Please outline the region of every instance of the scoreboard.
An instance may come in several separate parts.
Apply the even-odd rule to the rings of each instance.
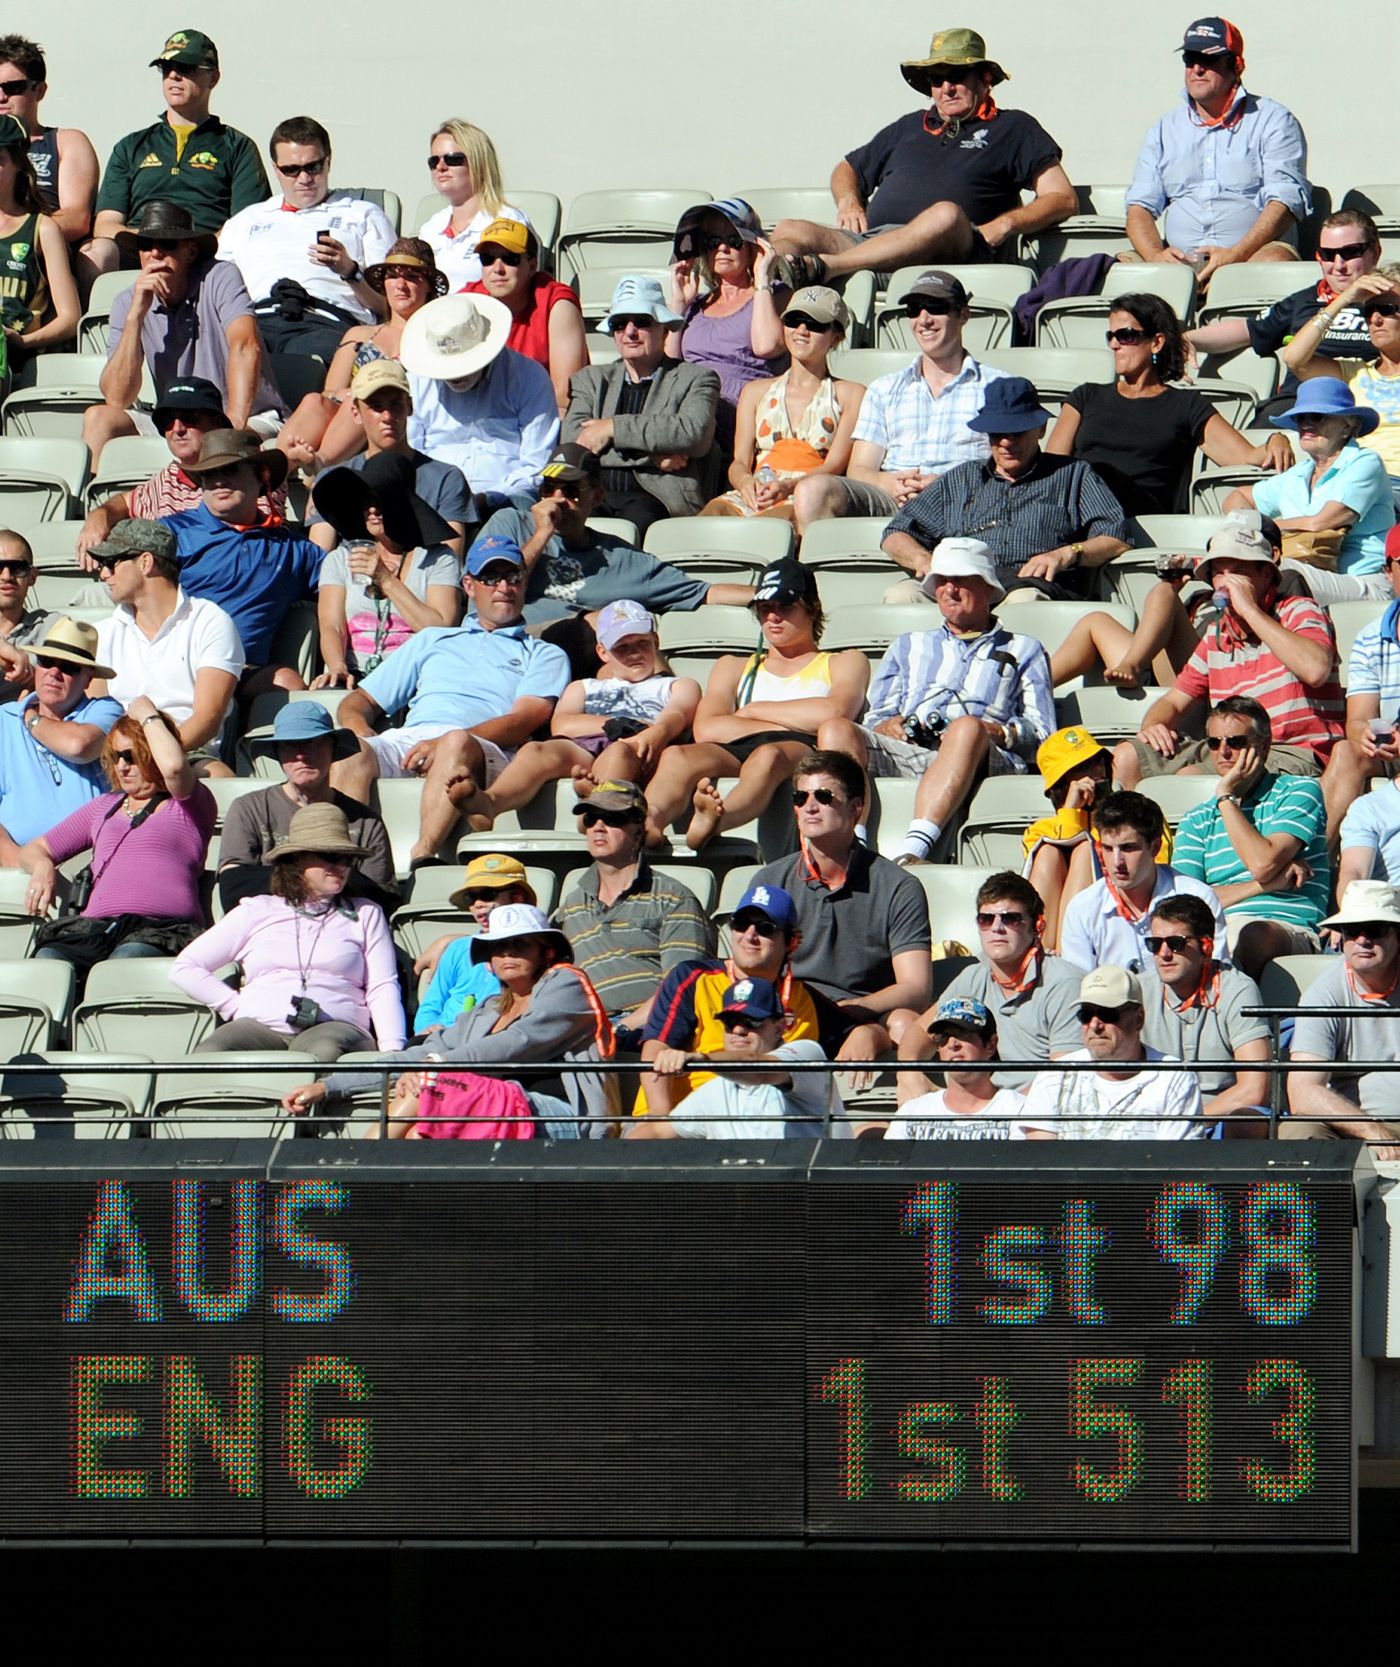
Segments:
[[[0,1167],[0,1532],[5,1539],[759,1541],[1351,1547],[1356,1489],[1352,1402],[1358,1315],[1358,1146],[1082,1144],[674,1143],[504,1145],[194,1142],[12,1147]]]

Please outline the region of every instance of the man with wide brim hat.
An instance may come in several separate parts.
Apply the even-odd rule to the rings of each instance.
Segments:
[[[210,38],[199,30],[179,29],[168,37],[150,63],[159,73],[165,109],[154,123],[119,140],[106,163],[96,201],[92,238],[83,253],[97,271],[115,270],[119,257],[113,239],[156,197],[185,208],[201,232],[216,232],[233,215],[269,196],[269,187],[256,142],[210,114],[210,99],[220,77],[218,49]]]
[[[0,657],[12,679],[32,665],[33,689],[0,708],[0,865],[18,866],[20,847],[44,833],[109,787],[98,761],[108,732],[124,713],[119,701],[90,695],[91,680],[111,675],[111,669],[98,660],[98,634],[92,625],[63,616],[51,617],[40,641],[23,651],[0,640]]]
[[[990,459],[960,464],[942,474],[896,512],[887,527],[882,550],[918,578],[927,571],[927,554],[940,540],[973,531],[989,547],[1006,600],[1079,599],[1085,592],[1082,570],[1101,565],[1129,548],[1129,526],[1121,505],[1091,466],[1079,459],[1044,452],[1041,442],[1051,414],[1042,406],[1034,385],[1024,377],[1005,376],[987,383],[979,412],[966,424],[971,431],[987,437]],[[917,600],[917,588],[906,583],[886,592],[886,601]]]
[[[268,889],[268,857],[290,829],[293,816],[307,804],[334,805],[345,816],[350,835],[363,854],[345,889],[348,896],[368,896],[391,913],[400,900],[391,845],[383,820],[366,805],[334,790],[329,783],[332,764],[358,752],[358,742],[352,732],[337,724],[326,706],[315,700],[295,700],[280,709],[269,732],[249,734],[244,743],[260,773],[268,773],[268,760],[276,760],[269,773],[279,779],[260,790],[240,796],[226,810],[219,853],[218,885],[225,912],[245,896],[264,894]]]
[[[96,465],[106,440],[121,435],[156,432],[150,418],[133,410],[147,369],[158,390],[184,378],[203,378],[218,390],[220,404],[231,424],[239,429],[254,422],[270,437],[288,413],[288,405],[269,374],[249,298],[236,268],[214,258],[215,240],[182,205],[159,197],[144,204],[134,224],[117,228],[119,239],[141,268],[133,284],[113,299],[108,337],[108,362],[99,382],[103,401],[84,412],[83,436]]]
[[[1061,164],[1061,149],[1037,121],[1023,111],[1000,109],[991,90],[1008,77],[979,34],[963,27],[936,31],[926,58],[906,60],[900,67],[906,82],[933,100],[928,110],[903,115],[836,165],[832,178],[836,225],[784,218],[774,229],[771,240],[779,255],[769,271],[774,282],[796,288],[864,270],[885,271],[929,262],[960,263],[993,259],[998,249],[1056,225],[1078,210],[1076,194]],[[1034,193],[1022,207],[1022,191]]]
[[[458,293],[430,301],[410,317],[401,335],[400,361],[409,374],[412,410],[408,433],[409,444],[441,462],[455,464],[470,481],[483,517],[512,498],[534,494],[540,471],[559,437],[558,405],[548,372],[538,363],[507,346],[513,318],[508,307],[490,295]]]

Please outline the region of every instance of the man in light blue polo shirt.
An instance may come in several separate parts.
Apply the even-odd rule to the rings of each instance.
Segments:
[[[462,627],[420,630],[344,697],[338,709],[338,720],[360,738],[360,753],[333,766],[332,783],[338,789],[368,804],[375,780],[421,774],[424,779],[419,838],[412,850],[413,861],[433,858],[456,826],[459,813],[445,793],[448,783],[469,772],[481,786],[489,786],[521,745],[546,723],[569,680],[568,659],[560,648],[527,635],[521,616],[526,572],[520,547],[503,538],[481,537],[469,555],[464,586],[475,612]],[[376,734],[376,721],[403,713],[395,726]]]
[[[98,760],[109,731],[123,714],[121,703],[108,698],[88,699],[87,689],[94,676],[105,678],[115,674],[96,661],[97,631],[89,624],[58,616],[50,624],[42,641],[29,650],[34,667],[32,692],[0,709],[0,866],[19,867],[19,849],[108,788]],[[0,664],[10,676],[25,669],[26,655],[6,642],[0,641]]]

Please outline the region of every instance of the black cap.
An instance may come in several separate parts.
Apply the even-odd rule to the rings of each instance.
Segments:
[[[188,377],[171,382],[160,396],[153,412],[153,418],[160,429],[162,417],[179,412],[192,412],[196,411],[216,413],[225,419],[226,426],[230,426],[224,412],[223,397],[216,385],[206,378]]]
[[[564,480],[568,481],[597,480],[601,478],[601,461],[597,454],[585,447],[576,443],[564,443],[557,447],[541,472],[543,481]]]
[[[764,569],[756,584],[753,603],[775,602],[781,605],[802,601],[815,605],[818,601],[818,590],[815,574],[795,558],[785,558]]]

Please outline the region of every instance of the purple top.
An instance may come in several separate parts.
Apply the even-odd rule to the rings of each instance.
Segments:
[[[728,436],[731,450],[734,424],[733,412],[743,387],[751,380],[780,373],[789,361],[785,352],[768,361],[754,353],[751,344],[752,311],[754,304],[752,300],[734,314],[715,318],[698,302],[688,311],[681,337],[681,357],[686,361],[714,371],[721,381],[721,411],[727,407]]]
[[[306,994],[320,1006],[327,1018],[347,1022],[373,1035],[380,1051],[398,1051],[404,1047],[406,1030],[393,944],[382,909],[366,898],[347,900],[352,907],[334,907],[317,915],[295,908],[285,898],[261,895],[246,898],[181,953],[170,973],[173,984],[215,1009],[223,1020],[252,1019],[282,1033],[293,1035],[288,1019],[295,997]],[[235,960],[242,968],[242,989],[235,991],[216,976],[216,970]]]
[[[168,799],[136,827],[121,813],[106,815],[124,796],[109,791],[69,815],[44,836],[56,864],[91,848],[94,885],[84,916],[102,919],[132,912],[160,919],[203,921],[199,884],[217,815],[217,803],[207,787],[198,782],[187,800]]]

